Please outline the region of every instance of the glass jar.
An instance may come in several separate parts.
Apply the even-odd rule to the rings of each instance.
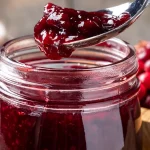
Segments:
[[[54,61],[47,59],[44,54],[40,52],[36,45],[32,36],[28,36],[13,40],[5,44],[1,49],[0,76],[0,150],[130,150],[141,150],[141,128],[140,107],[137,94],[139,89],[139,83],[136,76],[138,65],[134,50],[129,44],[118,39],[114,38],[109,40],[104,43],[97,46],[81,49],[74,51],[71,57],[60,60]]]

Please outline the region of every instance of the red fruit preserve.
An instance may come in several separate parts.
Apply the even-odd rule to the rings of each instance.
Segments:
[[[62,8],[51,3],[48,3],[45,7],[44,11],[44,15],[41,20],[37,23],[34,29],[34,33],[35,39],[40,49],[45,53],[48,58],[53,59],[60,59],[63,57],[69,57],[74,50],[75,49],[67,48],[63,45],[63,43],[67,43],[73,41],[79,40],[101,34],[109,31],[114,29],[123,24],[128,20],[130,19],[130,14],[126,12],[121,14],[117,16],[110,13],[110,11],[104,11],[90,12],[82,11],[66,8]]]
[[[0,75],[0,150],[142,150],[141,135],[141,115],[138,95],[139,87],[139,83],[136,77],[138,69],[138,64],[134,50],[131,46],[118,39],[111,39],[98,46],[76,50],[72,53],[71,57],[59,60],[50,60],[36,47],[36,43],[31,36],[19,38],[5,44],[1,50]]]

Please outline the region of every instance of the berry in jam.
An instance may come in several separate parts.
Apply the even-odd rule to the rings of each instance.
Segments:
[[[113,15],[108,12],[110,11],[105,11],[93,12],[79,11],[72,9],[66,8],[62,8],[51,3],[49,3],[45,6],[44,15],[41,20],[37,23],[34,29],[34,33],[35,39],[41,51],[43,51],[48,58],[53,59],[60,59],[63,57],[69,57],[74,50],[74,49],[63,46],[63,43],[67,43],[69,42],[83,39],[98,35],[99,34],[107,32],[121,25],[129,19],[130,19],[130,15],[127,13],[123,13],[118,16]]]

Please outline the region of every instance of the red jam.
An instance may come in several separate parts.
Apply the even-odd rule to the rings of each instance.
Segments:
[[[114,107],[109,109],[92,111],[92,109],[100,106],[105,106],[106,102],[110,102],[113,100],[112,104],[115,104],[118,98],[117,96],[109,99],[101,100],[100,99],[96,102],[72,103],[72,105],[68,105],[67,111],[61,111],[64,107],[60,102],[53,104],[53,109],[48,111],[46,109],[49,105],[45,105],[45,109],[44,108],[40,110],[33,108],[26,108],[23,106],[15,105],[0,99],[1,129],[0,142],[0,146],[1,150],[119,150],[123,149],[132,150],[140,150],[140,147],[136,144],[139,142],[137,136],[140,132],[140,122],[138,122],[140,116],[138,98],[136,97],[127,102],[123,104],[119,104]],[[72,95],[77,101],[80,99],[79,92],[76,96],[76,94]],[[119,97],[128,97],[128,94],[124,94]],[[89,109],[89,111],[84,111],[85,109]],[[131,93],[132,96],[135,93]],[[74,109],[80,109],[78,110],[72,110]],[[136,129],[134,126],[135,123]],[[29,101],[29,105],[31,104]]]
[[[79,11],[72,9],[66,8],[62,8],[51,3],[49,3],[45,6],[44,15],[42,18],[37,24],[34,29],[34,33],[35,39],[38,45],[42,52],[44,52],[47,57],[51,59],[60,59],[63,57],[69,57],[74,50],[75,49],[67,48],[63,45],[63,43],[67,43],[73,41],[79,40],[87,38],[103,33],[110,31],[126,22],[130,17],[131,16],[127,13],[122,13],[121,15],[117,16],[110,14],[109,11],[105,11],[93,12]]]

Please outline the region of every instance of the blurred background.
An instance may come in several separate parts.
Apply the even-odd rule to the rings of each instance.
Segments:
[[[17,37],[26,35],[33,34],[33,30],[34,26],[42,16],[43,14],[43,7],[49,2],[51,2],[57,4],[61,6],[70,7],[77,9],[92,10],[99,10],[99,9],[113,6],[126,2],[130,1],[128,0],[0,0],[0,45],[6,41]],[[127,41],[132,44],[136,43],[140,40],[150,40],[150,7],[148,7],[143,14],[132,26],[119,36],[121,38]]]

